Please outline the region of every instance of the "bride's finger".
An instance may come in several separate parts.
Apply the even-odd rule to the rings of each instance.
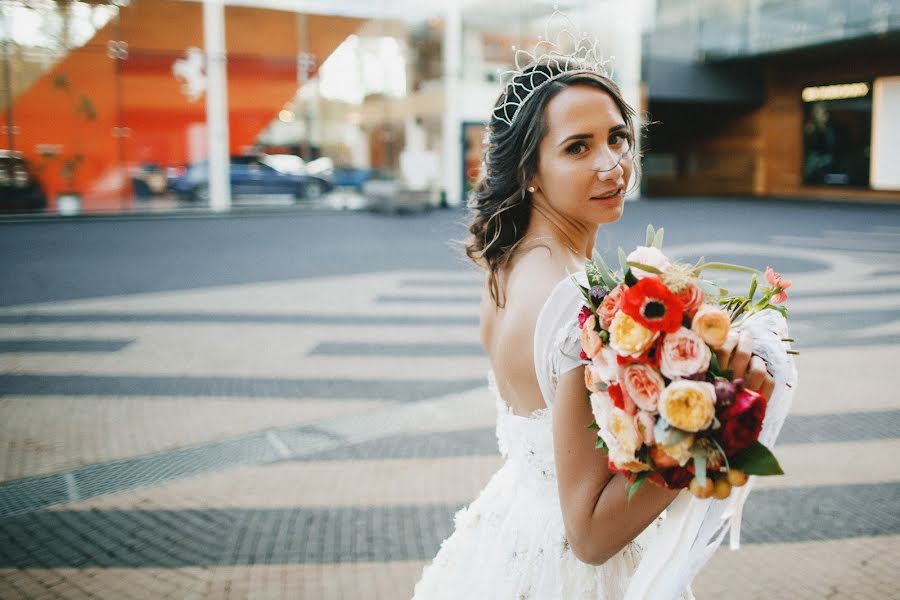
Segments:
[[[746,387],[752,390],[761,391],[768,375],[765,363],[759,356],[753,355],[750,361],[748,372],[744,378]]]
[[[744,377],[750,364],[752,351],[752,337],[746,332],[741,332],[738,338],[737,345],[732,355],[729,367],[733,372],[733,376],[735,379]]]
[[[724,344],[719,348],[715,350],[717,357],[720,369],[724,370],[728,369],[731,361],[731,356],[737,344],[739,338],[738,333],[734,331],[730,331]]]

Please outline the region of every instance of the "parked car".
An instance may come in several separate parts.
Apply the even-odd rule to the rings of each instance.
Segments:
[[[0,150],[0,211],[7,212],[26,212],[46,210],[47,205],[46,195],[42,187],[34,175],[21,152],[5,150]]]
[[[230,173],[230,181],[233,196],[252,195],[289,194],[300,200],[308,200],[317,199],[334,188],[333,184],[328,179],[304,174],[298,175],[282,172],[261,161],[259,156],[231,156]],[[202,161],[187,166],[183,174],[170,180],[170,188],[181,200],[205,203],[209,202],[209,185],[208,162]]]
[[[135,197],[142,199],[165,194],[167,190],[168,184],[166,173],[159,165],[152,163],[144,163],[139,165],[132,170],[131,178],[133,190]]]

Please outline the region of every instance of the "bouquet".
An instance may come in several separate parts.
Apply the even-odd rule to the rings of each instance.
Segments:
[[[629,478],[628,500],[646,480],[671,489],[688,488],[698,498],[728,498],[733,487],[742,486],[750,475],[774,475],[783,473],[773,453],[758,440],[766,410],[767,398],[749,388],[729,370],[720,368],[715,350],[724,346],[730,332],[737,332],[748,317],[763,310],[775,310],[787,317],[785,303],[791,283],[769,267],[764,275],[767,286],[760,289],[757,270],[732,264],[699,262],[693,265],[670,261],[661,250],[665,231],[648,226],[646,244],[627,255],[619,248],[620,271],[612,271],[597,253],[585,264],[589,288],[578,283],[586,302],[579,315],[586,388],[595,421],[587,426],[598,430],[597,448],[606,450],[610,470]],[[716,269],[752,273],[747,295],[731,295],[721,285],[702,277],[703,271]]]

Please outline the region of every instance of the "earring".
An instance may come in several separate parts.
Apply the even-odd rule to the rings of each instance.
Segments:
[[[529,186],[527,189],[527,190],[529,193],[533,193],[535,192],[535,188],[533,186]]]

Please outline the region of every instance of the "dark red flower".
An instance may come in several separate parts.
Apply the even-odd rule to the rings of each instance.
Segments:
[[[675,467],[660,469],[653,471],[648,475],[648,479],[656,485],[670,489],[679,489],[687,487],[694,476],[686,467]]]
[[[588,306],[583,306],[578,316],[579,327],[583,329],[584,324],[589,317],[593,314],[591,310]]]
[[[590,359],[584,351],[585,350],[581,350],[580,355],[581,360],[586,361],[590,361]]]
[[[747,389],[743,389],[736,394],[733,403],[722,411],[718,416],[722,423],[720,433],[721,445],[727,456],[731,456],[737,452],[745,448],[758,439],[766,411],[766,398],[757,392]]]
[[[670,291],[660,279],[652,276],[647,276],[626,290],[621,300],[621,310],[642,326],[652,331],[662,331],[668,333],[674,333],[681,328],[684,309],[683,301]]]

